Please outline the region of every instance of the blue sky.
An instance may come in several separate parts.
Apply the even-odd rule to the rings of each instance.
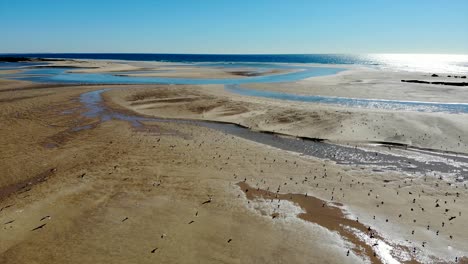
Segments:
[[[155,53],[443,53],[468,54],[468,0],[324,0],[320,1],[306,0],[166,0],[138,0],[132,1],[104,0],[0,0],[0,53],[29,52],[128,52]]]

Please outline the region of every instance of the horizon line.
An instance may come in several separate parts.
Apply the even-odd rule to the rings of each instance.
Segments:
[[[411,55],[468,55],[468,53],[432,53],[398,52],[382,52],[360,53],[362,52],[354,53],[340,53],[342,52],[334,53],[189,53],[167,52],[110,52],[4,52],[6,53],[0,52],[0,55],[23,54],[21,55],[36,54],[144,54],[167,55]]]

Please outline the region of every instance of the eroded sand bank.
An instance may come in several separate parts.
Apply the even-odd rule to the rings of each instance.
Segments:
[[[326,139],[345,142],[392,142],[445,151],[468,152],[468,134],[463,132],[468,130],[467,114],[428,113],[408,111],[394,111],[375,109],[346,108],[320,104],[315,104],[255,97],[243,96],[228,92],[221,86],[154,86],[150,88],[141,87],[137,89],[123,89],[110,91],[107,96],[113,96],[116,103],[140,113],[165,117],[202,119],[231,122],[244,125],[256,130],[270,131],[297,136]]]

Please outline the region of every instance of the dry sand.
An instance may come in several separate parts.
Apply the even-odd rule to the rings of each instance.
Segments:
[[[284,151],[206,128],[187,124],[160,122],[146,122],[143,127],[134,128],[127,122],[113,120],[102,123],[97,119],[81,117],[82,106],[78,100],[79,94],[104,87],[48,85],[2,80],[0,84],[0,172],[0,228],[0,263],[312,263],[350,263],[391,261],[428,263],[432,261],[453,262],[455,258],[468,255],[468,233],[465,227],[468,199],[467,190],[463,183],[450,184],[433,177],[421,178],[398,173],[375,173],[369,168],[346,166]],[[105,93],[106,105],[116,111],[134,111],[141,114],[168,117],[217,120],[244,124],[255,129],[328,138],[339,141],[393,140],[437,149],[439,143],[451,151],[466,152],[466,119],[464,115],[435,114],[351,109],[247,97],[230,94],[218,86],[103,86],[112,89]],[[313,207],[295,199],[288,200],[288,194],[304,198],[306,194],[338,208],[345,215],[335,214],[341,222],[346,217],[361,224],[351,226],[357,230],[348,230],[354,237],[343,235],[346,230],[325,224],[319,213],[312,218],[300,217],[304,213],[313,213]],[[281,201],[258,196],[254,197],[239,186],[240,181],[255,189],[280,193]],[[374,249],[377,258],[356,247],[356,238]],[[379,238],[377,246],[363,231],[362,227],[371,227]],[[91,129],[72,131],[76,126],[90,125]],[[396,131],[406,136],[391,139]],[[430,137],[420,138],[430,128]]]

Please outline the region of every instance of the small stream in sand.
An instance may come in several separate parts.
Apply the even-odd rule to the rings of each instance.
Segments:
[[[98,118],[103,122],[113,119],[128,121],[135,127],[142,126],[141,122],[148,121],[183,123],[202,126],[281,149],[336,162],[338,164],[344,164],[357,167],[370,167],[375,171],[396,171],[412,174],[440,177],[447,175],[449,180],[465,181],[468,177],[468,155],[438,152],[388,144],[373,144],[354,146],[335,144],[318,140],[302,138],[302,139],[255,131],[233,124],[203,121],[195,121],[175,119],[150,118],[120,113],[106,108],[102,102],[101,94],[107,90],[103,89],[82,94],[79,99],[86,109],[84,116],[92,118]],[[206,67],[243,68],[247,67],[254,68],[259,72],[275,69],[294,70],[286,73],[230,79],[206,79],[151,77],[134,77],[115,75],[108,73],[69,73],[70,68],[45,67],[24,69],[25,65],[21,63],[22,72],[4,76],[10,78],[40,82],[64,83],[121,84],[224,84],[226,90],[237,94],[286,100],[331,104],[349,107],[360,107],[402,110],[459,113],[468,113],[468,104],[446,104],[419,102],[362,99],[316,96],[301,96],[292,94],[245,89],[240,86],[246,83],[260,83],[291,82],[312,77],[332,75],[340,72],[344,69],[325,67],[293,66],[285,64],[243,63],[204,63],[194,66]],[[74,127],[73,132],[88,129],[93,126]]]
[[[317,140],[298,138],[256,131],[234,124],[205,121],[145,117],[134,114],[123,113],[107,107],[102,98],[102,94],[111,89],[101,89],[81,94],[79,99],[86,111],[82,112],[83,117],[97,119],[101,123],[113,120],[120,120],[130,122],[134,128],[144,127],[144,122],[167,122],[198,126],[214,129],[221,132],[277,148],[335,162],[339,164],[361,167],[372,167],[377,171],[397,171],[409,174],[441,176],[439,175],[451,176],[450,179],[454,179],[468,171],[468,156],[463,156],[409,148],[396,148],[397,151],[388,150],[390,146],[357,147],[340,145]],[[420,252],[408,245],[403,245],[390,240],[364,224],[348,218],[345,209],[339,204],[327,202],[314,197],[301,194],[285,194],[275,193],[251,187],[244,182],[237,183],[248,200],[255,204],[264,199],[269,207],[287,201],[302,208],[303,212],[295,216],[306,221],[318,224],[344,237],[355,245],[351,249],[356,255],[366,258],[372,263],[398,263],[398,260],[410,263],[425,263],[419,259],[433,258],[429,256],[423,255],[417,257]],[[75,127],[75,131],[86,130],[95,126]],[[66,113],[70,114],[81,109],[76,109]],[[275,218],[276,214],[272,213],[271,217]],[[390,147],[395,149],[395,145]]]
[[[395,171],[422,176],[444,176],[452,180],[465,181],[468,170],[468,156],[457,154],[435,152],[413,148],[408,148],[382,144],[372,144],[368,146],[361,146],[357,147],[338,144],[313,139],[289,137],[267,132],[256,131],[234,124],[216,122],[145,117],[125,114],[106,108],[101,95],[109,89],[102,89],[85,93],[80,96],[80,101],[84,106],[86,110],[83,115],[89,118],[97,118],[102,122],[113,120],[121,120],[129,122],[135,127],[143,126],[142,122],[170,122],[201,126],[213,129],[232,135],[288,151],[292,151],[300,154],[333,161],[338,164],[360,167],[371,167],[375,172],[388,171]],[[89,126],[73,128],[77,131],[92,128]]]

